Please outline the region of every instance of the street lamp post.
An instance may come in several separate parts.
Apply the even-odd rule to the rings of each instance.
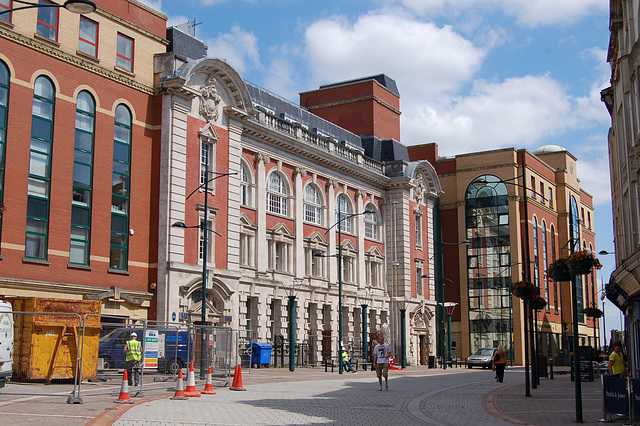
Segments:
[[[12,0],[17,3],[23,4],[26,6],[21,6],[0,12],[0,16],[4,14],[19,10],[34,8],[52,7],[55,8],[64,8],[74,13],[81,14],[85,14],[93,12],[97,9],[96,5],[90,0],[66,0],[64,4],[48,3],[36,3],[19,0]]]
[[[444,305],[446,311],[447,319],[447,332],[448,352],[447,359],[451,359],[452,346],[451,345],[452,336],[451,327],[451,317],[453,312],[458,304],[454,302],[445,302]]]
[[[445,277],[437,276],[433,277],[439,283],[442,290],[442,302],[440,302],[440,298],[438,296],[438,292],[436,292],[436,312],[440,312],[443,314],[441,316],[442,320],[437,322],[438,327],[436,328],[443,330],[438,333],[439,334],[438,339],[439,337],[438,343],[442,342],[443,347],[441,349],[440,355],[443,359],[443,369],[447,369],[447,358],[446,349],[444,346],[444,331],[446,327],[444,323],[448,320],[445,314],[444,289],[444,282],[445,280],[453,283],[454,281]],[[465,240],[460,243],[447,243],[445,244],[456,245],[468,244],[469,240]],[[425,274],[420,277],[423,278],[432,278],[429,274]]]
[[[289,349],[289,371],[295,371],[295,352],[296,330],[295,312],[296,310],[296,295],[299,288],[302,283],[302,280],[293,280],[291,285],[283,285],[287,290],[288,302],[289,300],[288,309],[288,320],[289,322],[288,327]]]
[[[368,360],[368,346],[367,323],[367,313],[368,303],[370,299],[372,292],[369,290],[362,290],[355,293],[359,299],[362,313],[362,352],[364,361],[367,362]]]
[[[338,261],[338,299],[339,331],[337,353],[339,361],[339,374],[343,374],[343,369],[341,353],[343,342],[343,323],[342,300],[342,262],[343,260],[342,255],[341,232],[341,223],[345,220],[361,215],[368,214],[374,214],[374,211],[366,210],[364,212],[351,214],[343,215],[340,209],[340,203],[338,203],[338,220],[332,226],[328,228],[325,234],[329,232],[333,227],[337,226],[338,236],[338,254],[335,256],[328,256],[323,253],[315,253],[314,256],[319,257],[337,257]]]
[[[206,334],[205,332],[206,318],[207,271],[208,253],[208,232],[212,232],[219,236],[223,237],[213,229],[209,229],[207,224],[208,220],[208,204],[209,182],[213,181],[221,177],[235,174],[237,173],[221,173],[209,171],[208,161],[205,165],[205,182],[197,187],[193,192],[186,197],[187,200],[197,191],[204,186],[204,218],[200,225],[187,226],[184,222],[175,222],[171,227],[188,228],[200,228],[203,232],[203,258],[202,281],[201,324],[202,322],[201,339],[201,351],[200,376],[201,380],[206,378],[206,354],[205,350],[206,344]],[[210,174],[216,175],[212,178],[208,178]]]

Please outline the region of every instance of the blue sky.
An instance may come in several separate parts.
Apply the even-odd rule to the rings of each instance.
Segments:
[[[207,44],[209,56],[224,58],[245,78],[297,103],[298,93],[318,88],[322,84],[384,73],[396,80],[401,96],[401,140],[406,145],[437,142],[444,156],[504,147],[535,149],[545,144],[557,144],[566,148],[578,158],[577,168],[582,187],[594,196],[597,250],[613,251],[613,240],[607,143],[610,118],[600,99],[600,90],[609,85],[610,68],[606,61],[609,32],[609,0],[266,0],[143,0],[147,4],[168,16],[168,25],[179,25],[195,18],[199,23],[196,36]],[[618,310],[610,303],[606,303],[606,329],[620,328]],[[598,275],[607,283],[614,266],[613,256],[601,256],[604,267]]]

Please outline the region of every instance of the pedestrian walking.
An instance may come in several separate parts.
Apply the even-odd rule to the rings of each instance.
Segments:
[[[128,383],[131,387],[133,382],[133,386],[139,386],[142,364],[142,357],[141,342],[137,340],[137,334],[135,331],[130,333],[130,340],[126,342],[124,349],[126,356],[126,366],[128,377]],[[135,380],[133,379],[135,374]]]
[[[506,365],[506,356],[505,349],[501,344],[497,350],[494,356],[493,361],[493,369],[496,374],[496,378],[495,376],[497,382],[502,383],[504,378],[504,373]]]
[[[381,392],[383,390],[382,385],[382,377],[384,377],[386,390],[390,389],[389,388],[388,383],[388,372],[389,360],[391,349],[389,344],[384,343],[384,335],[379,335],[378,338],[379,343],[374,347],[373,358],[374,366],[376,370],[376,374],[379,382],[380,390]]]
[[[628,373],[625,366],[624,357],[622,353],[622,345],[620,341],[615,341],[613,344],[613,352],[609,355],[609,359],[608,370],[610,375],[621,377],[628,377]]]

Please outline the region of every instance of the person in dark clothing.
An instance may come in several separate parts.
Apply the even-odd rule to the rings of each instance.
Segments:
[[[500,345],[494,356],[493,363],[493,369],[496,374],[496,378],[495,376],[497,382],[502,383],[504,378],[504,373],[506,365],[506,355],[504,347]]]

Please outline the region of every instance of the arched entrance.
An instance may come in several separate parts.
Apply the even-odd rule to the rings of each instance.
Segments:
[[[427,365],[429,361],[429,355],[432,350],[432,340],[430,334],[430,329],[429,324],[434,315],[429,308],[425,306],[421,306],[416,309],[416,311],[411,314],[411,328],[412,332],[417,338],[417,358],[416,362],[420,365]]]

